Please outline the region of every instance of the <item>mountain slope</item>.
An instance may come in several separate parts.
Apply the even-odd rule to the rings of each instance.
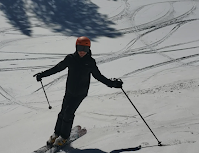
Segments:
[[[88,36],[92,41],[91,49],[101,73],[108,78],[121,78],[124,83],[123,88],[158,138],[165,145],[159,148],[158,143],[124,94],[121,89],[115,89],[109,88],[92,78],[88,96],[77,110],[74,125],[80,125],[87,128],[88,132],[85,136],[73,143],[71,147],[78,148],[70,151],[71,153],[90,152],[102,153],[131,152],[137,145],[142,145],[141,153],[159,152],[166,153],[170,152],[175,153],[197,153],[199,148],[198,132],[199,127],[198,98],[199,86],[198,49],[199,33],[197,29],[199,24],[199,2],[195,0],[180,1],[152,0],[131,0],[113,0],[69,1],[57,1],[17,0],[15,4],[13,1],[1,0],[0,5],[0,64],[0,128],[1,142],[0,152],[11,153],[18,152],[23,153],[30,152],[42,146],[53,132],[56,119],[60,109],[65,90],[65,83],[67,75],[67,69],[57,74],[43,79],[48,97],[53,109],[49,110],[41,85],[32,76],[53,66],[63,59],[66,55],[75,51],[75,42],[77,37],[83,35]],[[60,153],[66,152],[68,148],[64,148]]]

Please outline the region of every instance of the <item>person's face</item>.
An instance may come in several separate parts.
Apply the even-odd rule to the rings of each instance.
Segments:
[[[85,56],[87,53],[88,52],[82,51],[78,51],[78,53],[81,58]]]

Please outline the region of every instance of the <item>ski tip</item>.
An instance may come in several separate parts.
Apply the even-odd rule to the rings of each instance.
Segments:
[[[88,131],[84,128],[85,129],[81,129],[78,133],[78,137],[80,137],[86,134],[87,132]]]
[[[79,125],[74,126],[76,127],[80,127],[81,129],[81,126]]]
[[[86,128],[83,128],[81,129],[87,131]]]
[[[81,126],[79,125],[75,126],[79,129],[81,129]]]
[[[82,128],[80,133],[85,134],[87,133],[87,131],[84,127],[83,130]]]

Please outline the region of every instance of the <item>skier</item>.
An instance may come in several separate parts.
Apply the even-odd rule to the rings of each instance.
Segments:
[[[55,66],[43,72],[35,74],[37,81],[41,81],[43,77],[49,76],[68,68],[68,75],[66,84],[66,88],[61,110],[58,115],[57,121],[55,126],[54,133],[52,134],[47,142],[47,145],[60,146],[64,145],[69,137],[72,127],[76,109],[78,108],[80,104],[87,95],[90,83],[90,78],[91,74],[96,79],[109,87],[122,88],[122,81],[116,79],[114,80],[108,79],[100,73],[95,61],[91,56],[91,51],[90,49],[91,43],[89,38],[83,36],[76,39],[76,49],[75,53],[67,55],[64,60],[60,62]]]

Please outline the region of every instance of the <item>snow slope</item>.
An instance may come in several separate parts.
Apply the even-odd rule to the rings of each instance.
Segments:
[[[53,109],[49,110],[44,94],[41,88],[41,84],[32,77],[35,73],[46,70],[61,61],[66,55],[75,51],[75,42],[77,37],[84,35],[92,39],[91,50],[103,75],[109,78],[121,78],[124,83],[123,88],[158,138],[165,145],[159,148],[157,141],[142,120],[123,93],[121,89],[115,89],[109,88],[92,78],[89,94],[77,111],[74,125],[80,125],[87,128],[88,132],[84,137],[72,143],[71,147],[78,148],[69,152],[74,153],[107,153],[132,152],[133,148],[141,144],[143,148],[137,152],[144,153],[198,153],[199,147],[199,105],[198,101],[199,83],[199,53],[198,49],[199,35],[199,0],[178,0],[174,1],[164,0],[88,0],[81,1],[73,0],[58,1],[52,0],[44,1],[32,0],[0,0],[0,108],[0,153],[24,153],[31,152],[42,146],[53,132],[58,112],[60,111],[62,100],[64,93],[67,70],[43,79],[48,97]],[[64,148],[60,153],[66,152],[68,148]]]

